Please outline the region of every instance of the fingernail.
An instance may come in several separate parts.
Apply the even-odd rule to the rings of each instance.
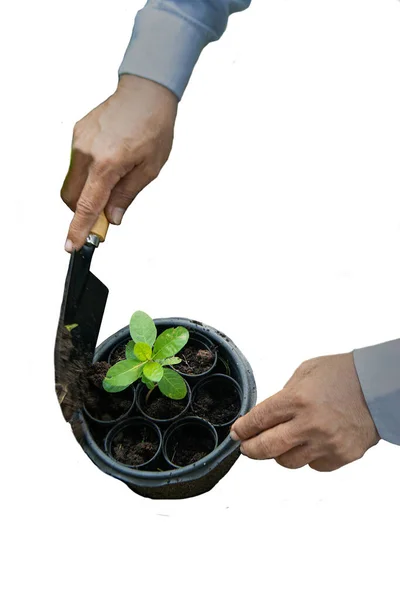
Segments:
[[[65,244],[65,251],[68,253],[72,253],[74,249],[73,242],[69,239],[68,238]]]
[[[116,207],[112,209],[111,214],[111,219],[112,223],[116,225],[120,225],[125,212],[125,209],[124,209]]]
[[[235,431],[231,430],[230,432],[230,436],[232,440],[236,442],[240,440],[239,436],[237,435]]]

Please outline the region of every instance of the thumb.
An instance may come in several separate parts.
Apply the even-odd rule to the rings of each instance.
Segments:
[[[76,205],[75,213],[70,225],[65,248],[68,253],[80,249],[84,244],[86,239],[100,214],[108,202],[114,182],[111,178],[99,177],[94,171],[89,170],[87,179]]]
[[[261,433],[266,430],[276,426],[289,420],[294,416],[293,412],[291,399],[289,395],[281,391],[253,407],[250,412],[239,418],[232,426],[230,436],[236,441],[249,439]]]

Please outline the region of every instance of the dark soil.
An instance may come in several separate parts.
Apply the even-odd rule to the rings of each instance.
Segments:
[[[110,358],[110,366],[112,366],[118,362],[126,359],[125,351],[126,347],[126,343],[116,347],[112,352]]]
[[[110,364],[104,361],[100,361],[93,364],[89,369],[88,374],[88,378],[90,382],[97,388],[103,390],[102,383],[107,373],[110,368]]]
[[[207,456],[214,448],[214,441],[210,434],[207,434],[204,428],[193,425],[189,425],[179,428],[168,440],[168,456],[170,461],[174,464],[181,467],[191,464]]]
[[[92,417],[101,421],[112,421],[117,419],[128,412],[132,405],[133,399],[133,395],[130,389],[126,390],[126,391],[112,394],[100,391],[96,394],[91,394],[85,402],[85,407],[86,409]]]
[[[188,343],[177,356],[182,359],[182,362],[173,367],[182,374],[193,375],[199,375],[209,370],[213,364],[215,355],[211,350]]]
[[[61,319],[58,327],[55,351],[55,375],[56,391],[60,406],[65,420],[72,423],[75,412],[81,408],[89,393],[89,383],[87,375],[91,363],[92,357],[85,352],[81,346],[77,329],[73,330],[74,336],[65,328]],[[76,428],[74,428],[78,441],[81,439],[81,431]]]
[[[142,426],[126,428],[118,433],[114,439],[111,448],[112,454],[117,461],[132,466],[138,466],[150,461],[157,452],[159,442],[156,433],[149,427]]]
[[[173,400],[162,395],[156,391],[153,391],[149,396],[147,400],[143,397],[141,404],[141,408],[146,415],[154,419],[166,420],[171,419],[183,412],[186,407],[188,400],[187,396],[181,400]]]
[[[221,425],[230,422],[236,416],[240,409],[241,403],[240,395],[235,387],[228,383],[222,382],[211,382],[201,387],[195,397],[192,404],[193,410],[197,416],[201,417],[216,425]]]
[[[88,379],[90,383],[88,395],[84,402],[85,408],[93,418],[103,421],[110,421],[115,420],[128,412],[132,405],[133,399],[133,394],[131,388],[119,393],[108,393],[103,390],[102,383],[105,376],[110,366],[107,362],[102,361],[93,364],[88,371]]]

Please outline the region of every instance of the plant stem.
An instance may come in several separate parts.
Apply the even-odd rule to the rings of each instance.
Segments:
[[[146,395],[145,399],[145,403],[147,403],[149,399],[150,394],[156,389],[157,385],[156,385],[151,389],[149,389]]]

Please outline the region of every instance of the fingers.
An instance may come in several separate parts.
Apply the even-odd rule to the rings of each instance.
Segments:
[[[108,202],[112,189],[118,181],[119,176],[112,172],[102,171],[97,168],[89,167],[88,176],[82,191],[76,205],[76,210],[69,229],[65,247],[66,251],[71,252],[75,249],[80,249],[83,245],[98,217]]]
[[[318,457],[314,457],[312,461],[310,461],[309,466],[314,470],[322,472],[331,472],[362,458],[365,452],[361,452],[351,444],[349,447],[342,446],[339,451],[332,453],[326,453]]]
[[[261,433],[241,443],[241,452],[250,458],[261,460],[275,458],[289,451],[300,443],[292,421],[279,425]]]
[[[291,469],[296,469],[301,468],[307,465],[312,461],[318,457],[318,452],[308,444],[302,444],[284,453],[278,457],[275,457],[276,462],[280,465],[286,468]]]
[[[126,175],[120,179],[118,174],[112,171],[102,170],[94,164],[90,168],[90,158],[82,153],[74,153],[70,168],[62,189],[61,194],[64,201],[75,213],[68,232],[66,249],[69,253],[74,249],[79,249],[84,243],[100,213],[104,208],[108,221],[118,226],[121,222],[124,214],[134,199],[159,173],[145,164],[135,167]]]
[[[266,430],[292,419],[293,415],[292,403],[289,395],[282,391],[255,406],[249,413],[244,416],[239,418],[232,426],[230,435],[235,441],[242,440],[246,440],[255,436]]]
[[[310,468],[317,471],[322,472],[331,472],[340,468],[347,463],[342,461],[337,460],[333,460],[329,458],[320,458],[309,463]]]
[[[112,191],[109,200],[105,209],[106,216],[110,222],[116,225],[120,225],[125,212],[136,197],[151,181],[157,177],[157,172],[151,172],[150,168],[143,163],[134,168],[118,182]]]
[[[93,160],[91,156],[73,148],[71,155],[71,160],[68,172],[64,181],[60,194],[63,201],[71,210],[75,211],[76,205],[84,187],[87,179],[89,167]]]

